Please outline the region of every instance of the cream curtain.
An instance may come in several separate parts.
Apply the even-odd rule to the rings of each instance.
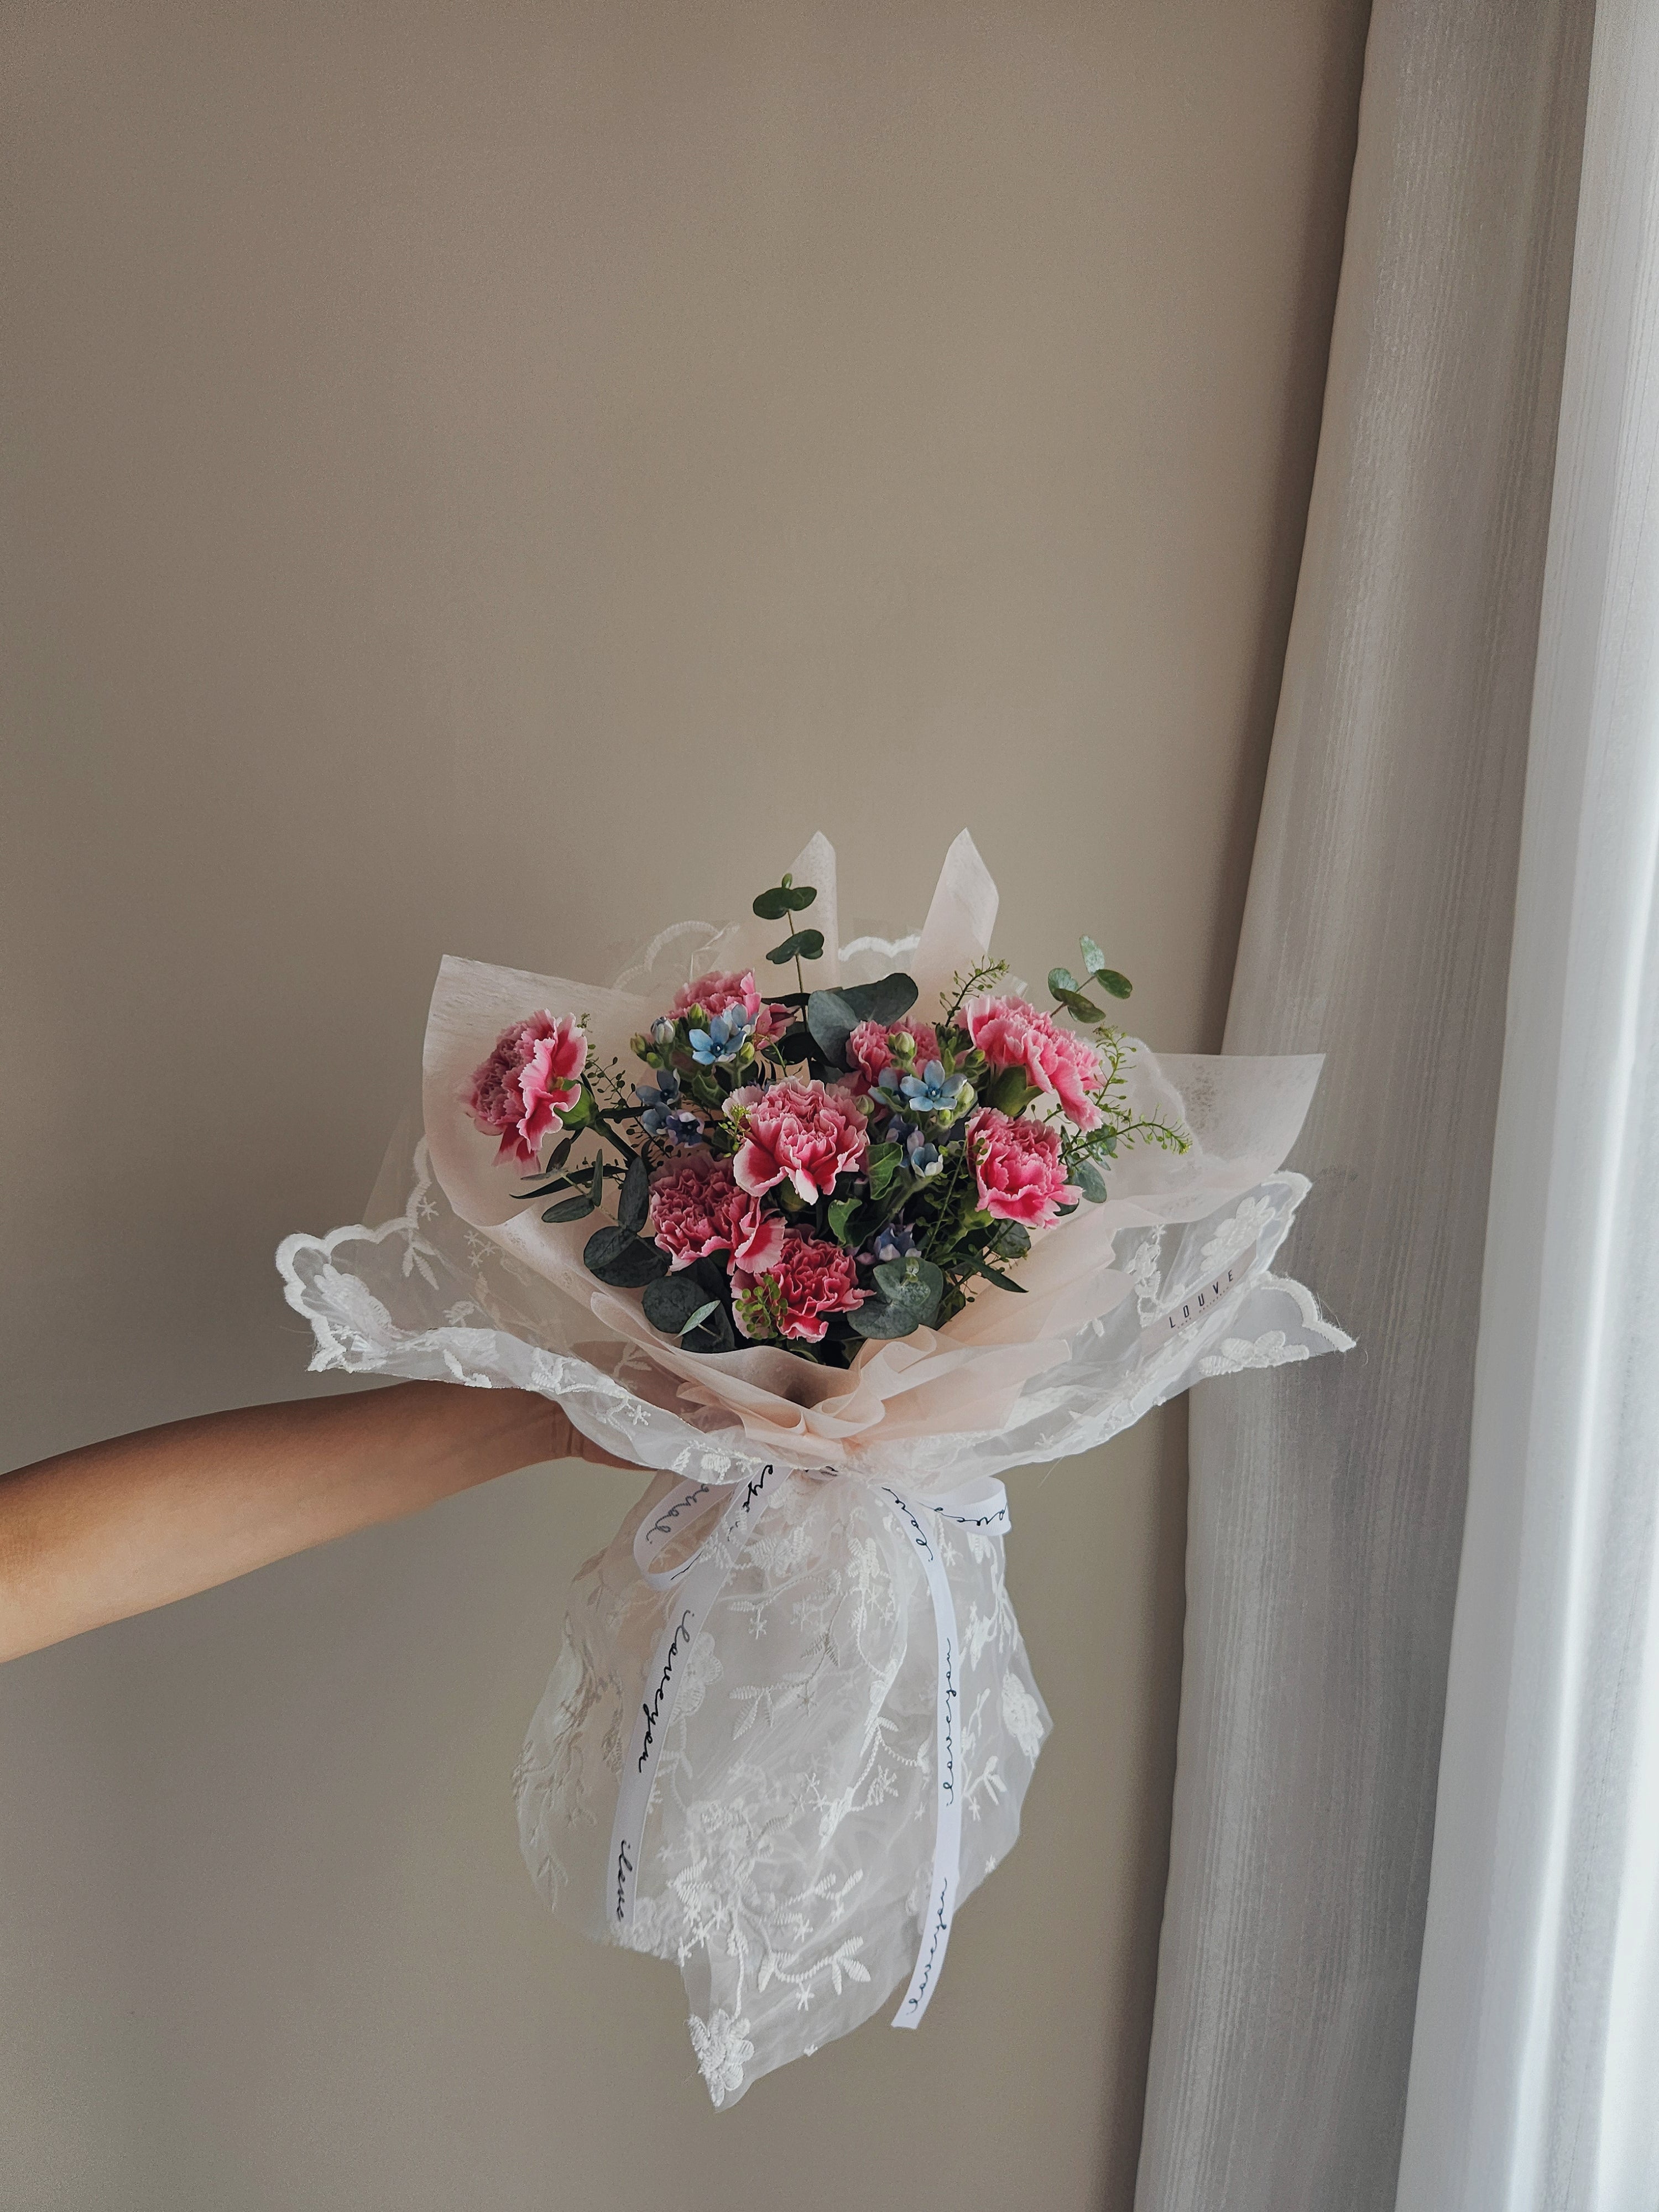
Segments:
[[[1401,2212],[1652,2212],[1659,2203],[1659,6],[1655,0],[1601,0],[1596,16],[1565,385],[1532,728],[1477,1361],[1468,1492],[1399,2199]]]
[[[1325,1081],[1295,1163],[1316,1179],[1293,1259],[1361,1343],[1358,1353],[1280,1384],[1267,1374],[1194,1399],[1186,1657],[1171,1858],[1137,2203],[1139,2212],[1368,2212],[1393,2205],[1407,2091],[1465,1489],[1481,1273],[1593,9],[1585,0],[1376,0],[1318,470],[1226,1041],[1236,1052],[1328,1052]]]

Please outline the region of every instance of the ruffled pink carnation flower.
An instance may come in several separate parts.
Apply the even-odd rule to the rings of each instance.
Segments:
[[[779,1036],[791,1025],[793,1017],[787,1006],[763,1001],[752,970],[739,973],[713,971],[696,979],[676,993],[669,1011],[672,1018],[688,1015],[696,1006],[712,1018],[740,1005],[753,1025],[753,1036],[763,1039]]]
[[[544,1010],[503,1030],[489,1056],[474,1073],[465,1104],[475,1125],[482,1133],[499,1137],[497,1164],[511,1159],[527,1168],[538,1164],[544,1138],[562,1113],[575,1104],[580,1094],[580,1078],[587,1057],[587,1039],[573,1016],[554,1018]]]
[[[902,1034],[915,1043],[914,1064],[922,1066],[940,1056],[937,1032],[933,1024],[906,1018],[887,1026],[873,1021],[860,1022],[852,1031],[848,1041],[848,1056],[868,1083],[874,1084],[885,1068],[894,1064],[893,1038]]]
[[[837,1176],[861,1169],[869,1147],[864,1115],[852,1092],[843,1088],[828,1089],[817,1078],[808,1082],[791,1079],[756,1093],[752,1086],[727,1102],[729,1109],[733,1107],[743,1139],[732,1164],[738,1186],[757,1197],[787,1180],[807,1204],[832,1189]]]
[[[696,1259],[725,1251],[751,1275],[759,1276],[775,1266],[784,1242],[785,1224],[781,1218],[763,1212],[762,1200],[738,1189],[729,1162],[714,1160],[707,1152],[696,1152],[680,1163],[658,1172],[651,1185],[650,1224],[657,1246],[670,1255],[672,1273],[684,1270]]]
[[[1066,1183],[1058,1129],[1030,1117],[1012,1118],[994,1108],[981,1107],[969,1119],[966,1133],[967,1149],[976,1176],[979,1206],[994,1218],[1038,1227],[1054,1219],[1060,1206],[1077,1202],[1081,1193]]]
[[[980,998],[969,1001],[963,1017],[973,1043],[995,1068],[1022,1067],[1033,1086],[1058,1097],[1063,1109],[1081,1132],[1099,1127],[1104,1117],[1093,1096],[1104,1081],[1105,1069],[1099,1053],[1082,1038],[1060,1029],[1049,1016],[1018,998]]]
[[[854,1258],[834,1243],[790,1227],[784,1235],[781,1254],[773,1269],[762,1277],[736,1267],[732,1271],[734,1317],[740,1334],[752,1340],[777,1336],[809,1342],[819,1342],[826,1334],[830,1316],[859,1308],[867,1294],[857,1286]]]

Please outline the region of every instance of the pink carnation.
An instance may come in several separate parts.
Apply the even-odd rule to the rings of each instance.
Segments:
[[[722,1013],[735,1006],[741,1006],[753,1024],[753,1035],[763,1039],[780,1035],[791,1024],[791,1010],[783,1005],[763,1003],[752,971],[740,973],[713,971],[696,978],[677,992],[669,1011],[672,1018],[688,1015],[695,1006],[711,1017]]]
[[[714,1160],[707,1152],[696,1152],[682,1163],[661,1170],[651,1183],[650,1222],[657,1245],[671,1257],[671,1272],[681,1271],[699,1258],[725,1250],[732,1254],[733,1262],[757,1277],[775,1266],[782,1246],[785,1225],[781,1218],[763,1212],[761,1200],[738,1190],[729,1162]]]
[[[1060,1206],[1078,1201],[1080,1193],[1066,1183],[1058,1129],[1029,1117],[1012,1118],[994,1108],[981,1107],[969,1119],[965,1139],[977,1181],[979,1206],[995,1218],[1036,1227],[1054,1220]]]
[[[476,1127],[483,1133],[499,1136],[498,1163],[512,1159],[526,1167],[538,1164],[543,1139],[559,1115],[576,1103],[580,1093],[580,1078],[587,1055],[587,1039],[572,1016],[556,1020],[544,1010],[502,1031],[489,1057],[474,1073],[465,1103]]]
[[[1106,1073],[1098,1052],[1080,1037],[1060,1029],[1052,1018],[1021,999],[978,999],[969,1001],[963,1018],[972,1042],[994,1067],[1022,1067],[1033,1086],[1058,1097],[1065,1112],[1081,1132],[1099,1127],[1104,1117],[1092,1094],[1101,1087]]]
[[[829,1090],[817,1079],[808,1082],[791,1079],[771,1086],[756,1097],[750,1091],[737,1116],[744,1138],[732,1164],[737,1183],[744,1190],[757,1196],[787,1179],[802,1200],[808,1203],[832,1189],[837,1176],[860,1170],[868,1152],[864,1116],[851,1092],[842,1088]]]
[[[892,1038],[902,1034],[912,1040],[915,1045],[915,1063],[924,1067],[929,1060],[939,1058],[939,1046],[936,1030],[931,1024],[906,1018],[887,1026],[870,1020],[857,1024],[848,1040],[848,1057],[869,1083],[875,1083],[884,1068],[893,1064]]]
[[[791,1228],[784,1235],[781,1254],[772,1271],[762,1277],[735,1268],[732,1272],[734,1318],[740,1334],[751,1339],[777,1336],[816,1343],[825,1336],[830,1316],[858,1308],[867,1294],[857,1286],[854,1256],[831,1243]]]

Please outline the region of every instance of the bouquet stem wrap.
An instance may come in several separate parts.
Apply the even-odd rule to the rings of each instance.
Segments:
[[[789,1476],[769,1462],[730,1491],[700,1480],[678,1485],[635,1530],[635,1561],[649,1588],[674,1593],[649,1668],[622,1769],[610,1853],[617,1938],[626,1944],[632,1937],[637,1875],[660,1753],[701,1625],[720,1594],[757,1523]],[[1011,1522],[1003,1485],[988,1480],[965,1491],[914,1501],[885,1483],[874,1487],[896,1515],[921,1565],[933,1617],[936,1679],[933,1758],[934,1837],[921,1949],[893,2027],[914,2028],[923,2017],[944,1962],[960,1875],[964,1765],[960,1744],[962,1655],[957,1613],[944,1559],[943,1523],[975,1531],[981,1540],[1006,1534]],[[713,1510],[717,1525],[678,1565],[657,1570],[650,1563],[684,1534],[687,1519]],[[836,1469],[809,1470],[809,1480],[836,1480]]]

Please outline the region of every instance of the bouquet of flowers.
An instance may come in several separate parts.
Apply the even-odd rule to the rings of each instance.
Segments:
[[[696,975],[629,1045],[649,1075],[629,1099],[617,1063],[598,1064],[581,1020],[539,1010],[505,1028],[469,1085],[467,1108],[477,1129],[499,1139],[497,1160],[547,1176],[525,1199],[563,1193],[542,1219],[570,1223],[601,1212],[614,1183],[616,1215],[584,1243],[583,1265],[602,1284],[640,1290],[646,1322],[687,1351],[710,1355],[764,1341],[817,1364],[848,1369],[863,1344],[904,1338],[951,1322],[984,1285],[1020,1293],[1012,1267],[1031,1251],[1032,1233],[1109,1194],[1103,1170],[1121,1146],[1146,1140],[1183,1152],[1188,1140],[1159,1111],[1139,1116],[1124,1096],[1128,1043],[1085,991],[1127,999],[1132,986],[1083,938],[1084,985],[1061,967],[1048,978],[1056,1010],[1093,1026],[1081,1036],[1018,995],[999,994],[1008,965],[984,959],[952,981],[933,1020],[916,1016],[917,982],[900,969],[867,983],[806,991],[801,963],[822,960],[825,941],[817,929],[794,929],[765,956],[771,964],[793,963],[798,988],[765,1000],[751,970]],[[788,873],[753,901],[755,915],[770,921],[809,909],[818,893]]]
[[[678,1960],[691,1998],[693,2044],[714,2103],[864,2019],[908,1975],[894,2025],[916,2026],[936,1986],[956,1906],[1015,1841],[1024,1789],[1048,1725],[1002,1579],[1008,1467],[1088,1449],[1200,1376],[1297,1361],[1350,1343],[1271,1262],[1308,1185],[1279,1170],[1316,1081],[1319,1060],[1158,1060],[1105,1018],[1131,988],[1085,937],[1079,970],[1052,969],[1043,1011],[989,952],[996,891],[963,832],[917,936],[836,945],[834,854],[819,836],[736,927],[676,924],[611,991],[447,958],[428,1022],[422,1137],[398,1156],[404,1206],[386,1221],[286,1240],[278,1263],[319,1343],[313,1364],[532,1389],[557,1399],[583,1431],[656,1474],[610,1547],[576,1577],[561,1653],[516,1778],[523,1845],[549,1904],[599,1936]]]

